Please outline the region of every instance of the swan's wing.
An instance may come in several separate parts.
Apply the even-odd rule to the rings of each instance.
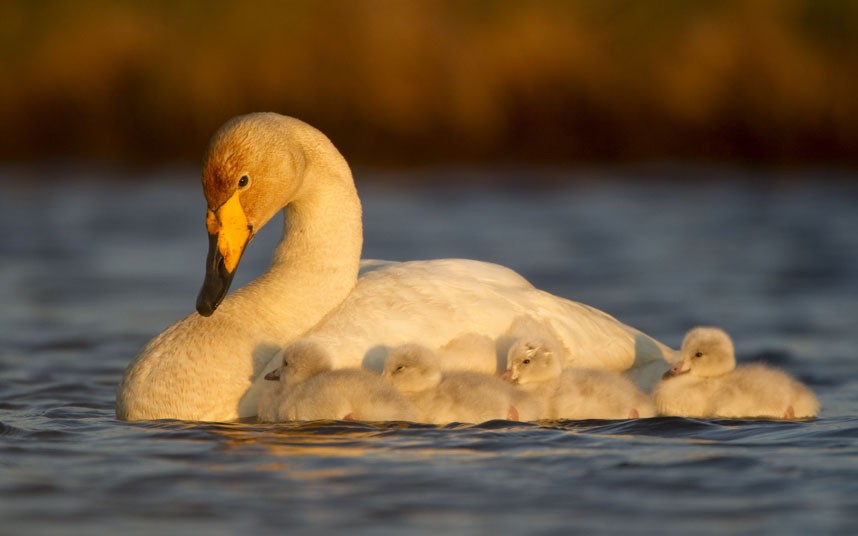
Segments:
[[[330,349],[336,367],[357,366],[380,367],[389,349],[400,344],[415,342],[437,349],[462,333],[475,332],[497,338],[503,336],[517,317],[530,316],[553,331],[566,349],[569,358],[578,366],[621,371],[659,361],[667,368],[666,360],[673,356],[671,350],[599,310],[537,290],[525,279],[513,271],[495,264],[466,260],[436,260],[376,265],[362,276],[350,296],[308,334]]]

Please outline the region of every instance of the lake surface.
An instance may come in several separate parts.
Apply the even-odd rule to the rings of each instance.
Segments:
[[[145,534],[439,534],[854,534],[858,525],[858,184],[811,172],[781,178],[720,170],[566,173],[562,172],[437,170],[409,174],[357,172],[365,213],[365,256],[397,259],[468,257],[504,263],[547,290],[597,307],[675,347],[687,329],[698,324],[721,325],[734,336],[740,361],[762,361],[782,367],[812,386],[824,404],[820,419],[805,422],[717,421],[670,418],[528,424],[497,421],[472,426],[376,425],[337,422],[294,424],[154,422],[125,423],[114,420],[114,389],[126,365],[148,339],[193,309],[205,258],[204,208],[196,170],[169,171],[133,178],[58,172],[49,182],[23,170],[0,170],[0,297],[0,534],[126,535]],[[263,270],[278,236],[274,225],[255,239],[236,278],[238,286]],[[476,179],[463,187],[450,179]]]

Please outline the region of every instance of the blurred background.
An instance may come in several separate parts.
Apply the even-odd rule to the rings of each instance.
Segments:
[[[258,1],[1,1],[0,8],[0,160],[24,164],[74,160],[146,167],[175,163],[198,163],[210,134],[228,117],[251,111],[276,111],[301,118],[325,131],[353,164],[397,167],[444,163],[496,163],[599,164],[665,160],[771,166],[855,166],[858,158],[858,2],[831,0],[662,0],[642,3],[617,0],[542,1],[344,0],[270,2]]]

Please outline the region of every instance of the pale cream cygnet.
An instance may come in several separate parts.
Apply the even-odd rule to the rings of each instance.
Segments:
[[[266,374],[266,380],[279,381],[279,388],[270,389],[261,395],[258,410],[258,419],[263,422],[326,420],[394,421],[398,420],[415,421],[416,414],[409,401],[378,376],[362,369],[331,369],[331,359],[323,347],[309,340],[298,340],[284,349],[281,367]]]
[[[681,350],[681,359],[666,373],[653,394],[660,415],[705,418],[751,418],[798,419],[815,417],[819,411],[819,402],[810,389],[782,371],[759,364],[736,367],[733,343],[728,334],[721,329],[709,327],[698,327],[689,331],[684,338]]]
[[[437,355],[430,348],[417,344],[405,344],[392,349],[387,359],[382,376],[413,403],[419,414],[420,421],[435,424],[445,424],[453,422],[478,423],[494,419],[518,420],[522,417],[515,402],[520,398],[525,419],[532,420],[535,407],[527,405],[527,400],[523,397],[517,397],[508,384],[496,376],[468,371],[442,371]]]
[[[540,418],[581,420],[588,419],[625,419],[655,416],[655,408],[649,397],[638,389],[630,380],[617,373],[604,370],[577,368],[563,368],[562,357],[558,355],[558,345],[550,340],[537,337],[524,337],[517,340],[509,349],[507,360],[507,370],[503,377],[535,397],[540,404]]]
[[[437,356],[442,370],[466,370],[488,374],[495,374],[497,369],[496,362],[496,347],[494,339],[488,336],[474,332],[468,332],[454,338],[439,348],[437,352]]]

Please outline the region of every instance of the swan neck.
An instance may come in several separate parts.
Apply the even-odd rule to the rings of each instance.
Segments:
[[[362,243],[361,205],[350,172],[346,169],[307,170],[304,187],[300,195],[283,209],[284,219],[283,235],[274,253],[272,263],[267,272],[236,293],[236,300],[246,301],[254,307],[257,318],[269,317],[262,324],[278,331],[277,336],[285,343],[305,333],[345,299],[357,282]]]

